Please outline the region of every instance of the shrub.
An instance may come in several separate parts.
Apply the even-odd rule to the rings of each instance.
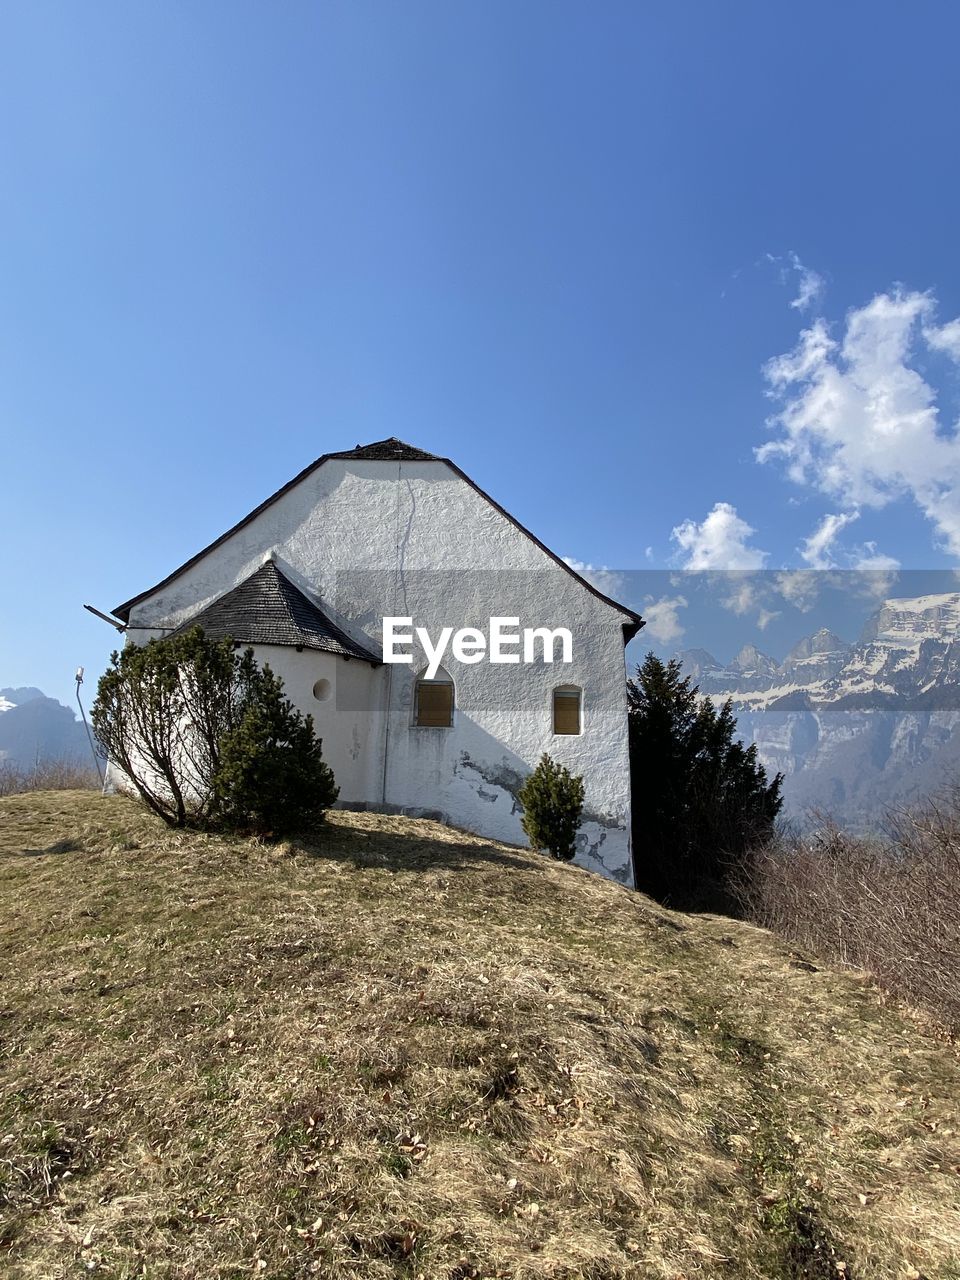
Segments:
[[[112,654],[109,670],[101,677],[91,715],[95,735],[106,756],[125,774],[148,807],[170,825],[202,824],[209,815],[214,793],[214,779],[219,763],[219,741],[238,716],[242,695],[241,662],[230,641],[212,642],[198,626],[183,634],[132,645]]]
[[[282,695],[282,682],[266,667],[258,668],[251,648],[240,654],[230,640],[212,641],[197,626],[184,633],[116,651],[99,685],[91,717],[98,742],[112,762],[124,773],[148,807],[170,825],[289,831],[309,816],[316,817],[337,795],[332,774],[321,758],[321,743],[314,737],[312,719],[302,717]],[[261,786],[267,790],[259,807],[255,790]],[[314,784],[316,793],[308,805],[305,792]]]
[[[895,997],[926,1011],[954,1034],[960,1032],[960,792],[893,818],[884,839],[859,839],[844,833],[827,821],[815,836],[777,839],[758,852],[739,889],[746,917],[826,960],[863,969],[884,989]]]
[[[555,859],[569,861],[574,857],[576,834],[580,824],[584,797],[583,777],[572,775],[566,767],[555,762],[548,754],[544,754],[517,794],[524,811],[522,826],[530,841],[531,847],[537,850],[546,849]]]
[[[220,759],[215,781],[215,811],[220,821],[232,827],[275,833],[296,830],[319,818],[339,795],[332,771],[322,758],[321,741],[314,736],[312,717],[301,715],[283,695],[282,681],[266,666],[260,670],[251,664],[244,669],[245,686],[241,716],[220,740]]]
[[[0,796],[45,790],[100,789],[100,779],[92,767],[70,759],[50,759],[39,761],[28,770],[8,761],[0,761]]]

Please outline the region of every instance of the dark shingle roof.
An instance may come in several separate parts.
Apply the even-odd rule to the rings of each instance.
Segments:
[[[242,582],[176,629],[174,635],[199,624],[207,635],[217,639],[229,637],[238,642],[303,647],[377,663],[381,660],[373,651],[357,643],[332,621],[321,608],[309,599],[281,573],[274,562],[268,561]]]
[[[338,453],[332,456],[344,459],[415,461],[438,461],[438,457],[428,452],[407,444],[394,436],[386,439],[366,445],[357,445],[354,450]]]

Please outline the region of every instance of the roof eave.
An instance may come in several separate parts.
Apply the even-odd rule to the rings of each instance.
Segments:
[[[623,624],[624,645],[628,644],[639,632],[646,624],[644,619],[636,614],[634,620]]]
[[[235,645],[248,645],[260,647],[292,648],[298,650],[328,653],[332,656],[348,661],[352,661],[368,663],[373,667],[383,665],[382,659],[378,658],[372,653],[366,653],[359,651],[352,653],[345,653],[341,649],[307,641],[288,641],[268,640],[231,636]]]

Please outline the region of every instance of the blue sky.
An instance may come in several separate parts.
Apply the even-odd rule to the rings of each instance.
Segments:
[[[959,12],[950,4],[402,3],[29,3],[0,12],[0,420],[3,542],[0,684],[33,683],[66,700],[75,666],[103,669],[113,635],[79,607],[87,600],[107,609],[165,575],[321,453],[392,434],[451,457],[559,553],[599,567],[950,567],[960,548],[960,459],[953,434],[960,400],[957,141]]]

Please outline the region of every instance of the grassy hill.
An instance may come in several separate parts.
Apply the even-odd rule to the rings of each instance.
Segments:
[[[0,1274],[15,1277],[385,1277],[722,1278],[771,1277],[960,1277],[960,1065],[952,1048],[924,1035],[857,978],[817,968],[762,931],[717,918],[675,915],[591,874],[423,821],[336,812],[314,845],[276,845],[168,832],[126,799],[63,791],[0,799]]]

